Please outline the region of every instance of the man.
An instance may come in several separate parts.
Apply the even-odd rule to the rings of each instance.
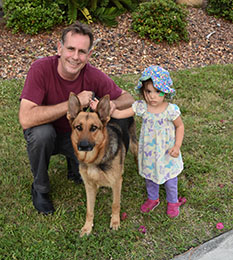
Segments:
[[[76,23],[64,29],[61,40],[58,44],[58,55],[39,59],[33,63],[28,73],[20,99],[19,120],[24,132],[24,136],[27,142],[27,149],[32,172],[34,179],[32,186],[32,198],[34,207],[40,212],[47,214],[53,213],[55,210],[52,202],[49,196],[50,187],[48,173],[48,168],[51,156],[55,154],[62,154],[66,156],[68,169],[68,178],[80,183],[81,179],[78,168],[78,162],[75,156],[71,142],[70,137],[71,130],[66,115],[68,107],[68,100],[70,92],[74,92],[78,97],[83,107],[88,107],[94,93],[99,98],[107,94],[110,95],[112,111],[116,108],[122,109],[130,106],[134,101],[133,97],[127,92],[121,89],[105,74],[93,66],[88,62],[91,55],[91,50],[93,43],[93,35],[91,30],[86,24]]]

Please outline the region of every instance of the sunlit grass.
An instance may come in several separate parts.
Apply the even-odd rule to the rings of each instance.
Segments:
[[[166,197],[164,187],[160,187],[160,194],[161,204],[151,214],[140,214],[140,206],[146,198],[145,182],[143,178],[139,176],[131,154],[129,153],[126,160],[121,202],[121,212],[126,212],[128,217],[121,224],[121,229],[116,232],[109,229],[110,222],[112,194],[109,188],[101,188],[97,196],[93,233],[89,237],[79,238],[79,231],[84,223],[86,210],[86,199],[85,190],[83,184],[78,186],[66,179],[66,163],[63,156],[54,156],[51,161],[49,171],[52,190],[51,194],[56,210],[55,215],[46,217],[37,213],[32,204],[30,194],[32,179],[26,149],[26,145],[18,120],[19,96],[23,86],[23,80],[0,80],[0,182],[1,197],[0,202],[0,256],[4,259],[52,259],[136,259],[169,259],[216,236],[233,228],[232,218],[233,212],[233,127],[232,123],[233,115],[233,65],[207,67],[175,72],[171,72],[177,95],[173,102],[180,106],[185,127],[185,135],[182,151],[185,168],[179,178],[179,194],[187,198],[187,203],[181,207],[180,216],[175,219],[169,219],[166,215]],[[124,75],[114,78],[117,84],[131,93],[138,98],[134,91],[139,75]],[[139,233],[138,229],[143,224],[147,230],[146,234]],[[219,221],[224,224],[224,230],[217,230],[216,225]],[[136,117],[138,134],[140,129],[140,119]]]

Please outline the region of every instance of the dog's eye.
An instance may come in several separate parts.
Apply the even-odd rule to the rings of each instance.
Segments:
[[[82,126],[80,125],[78,125],[74,127],[79,131],[82,131]]]
[[[97,127],[98,126],[92,125],[90,129],[91,133],[92,132],[96,131]]]

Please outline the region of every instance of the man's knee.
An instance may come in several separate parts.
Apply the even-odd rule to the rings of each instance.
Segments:
[[[51,124],[47,124],[43,125],[37,126],[25,130],[24,134],[26,141],[27,139],[28,144],[32,144],[33,143],[36,145],[43,145],[47,144],[52,143],[55,141],[56,137],[56,132],[54,128]]]

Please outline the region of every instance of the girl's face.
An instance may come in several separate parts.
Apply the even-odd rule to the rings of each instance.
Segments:
[[[165,96],[163,92],[160,91],[154,87],[152,82],[150,80],[145,86],[143,92],[146,103],[154,107],[156,107],[162,104],[164,101]]]

